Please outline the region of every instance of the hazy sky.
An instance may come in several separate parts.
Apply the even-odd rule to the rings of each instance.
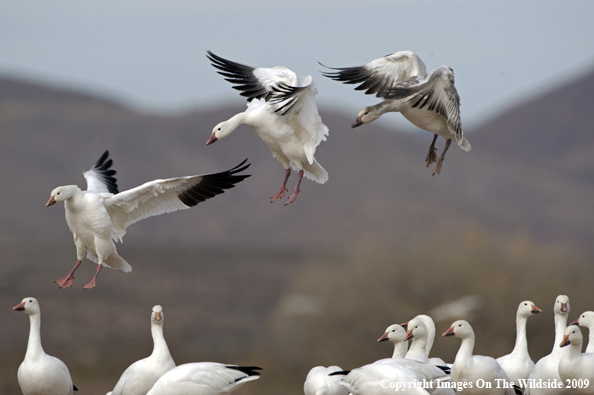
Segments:
[[[12,75],[99,92],[141,108],[153,110],[183,110],[194,107],[212,107],[226,101],[242,109],[242,98],[215,71],[204,56],[207,49],[229,59],[256,66],[285,65],[301,76],[313,75],[319,89],[318,103],[344,108],[354,116],[361,107],[378,102],[375,98],[320,76],[318,61],[330,66],[356,66],[398,50],[411,50],[419,55],[430,71],[443,64],[453,67],[462,103],[463,122],[478,122],[515,103],[578,77],[594,67],[594,1],[406,1],[377,1],[311,0],[290,2],[275,0],[230,1],[80,0],[0,0],[0,75]]]

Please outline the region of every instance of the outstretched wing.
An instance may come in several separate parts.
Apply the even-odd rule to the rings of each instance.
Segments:
[[[105,199],[105,206],[110,215],[112,222],[112,231],[114,239],[121,239],[125,234],[126,228],[130,225],[145,218],[192,207],[206,200],[223,193],[251,175],[237,175],[251,165],[244,165],[247,159],[235,167],[226,171],[212,174],[182,177],[160,180],[155,180]]]
[[[87,191],[95,193],[107,193],[118,194],[117,178],[113,177],[116,173],[116,171],[110,168],[113,163],[111,159],[108,159],[109,155],[109,151],[105,151],[104,153],[94,165],[91,169],[83,172],[83,176],[85,177],[87,184]]]
[[[325,141],[329,131],[328,127],[323,123],[319,114],[315,98],[318,92],[317,88],[311,76],[306,76],[302,82],[302,86],[296,87],[282,84],[277,88],[273,89],[273,95],[269,102],[275,105],[275,112],[279,113],[290,118],[295,118],[302,128],[306,130],[310,138],[303,142],[309,162],[313,164],[313,156],[315,152],[315,148],[319,145],[321,141]]]
[[[279,84],[297,85],[298,80],[294,72],[284,67],[260,68],[245,65],[225,59],[209,51],[207,56],[213,66],[219,70],[218,73],[226,77],[225,80],[234,84],[233,88],[242,92],[239,94],[248,98],[248,102],[255,98],[259,99],[263,97],[266,101],[271,97],[273,88],[279,86]]]
[[[400,51],[372,61],[361,66],[356,67],[338,68],[333,68],[321,65],[330,69],[339,71],[333,72],[322,72],[323,75],[334,80],[342,82],[346,84],[361,84],[354,90],[365,90],[365,94],[376,94],[377,97],[385,97],[388,89],[400,85],[408,86],[416,83],[420,80],[426,77],[426,69],[424,64],[418,56],[410,51]]]
[[[403,99],[408,98],[407,101],[412,103],[412,107],[420,109],[425,108],[429,111],[434,111],[440,114],[446,119],[449,130],[457,136],[458,144],[463,140],[463,135],[460,116],[460,98],[455,87],[453,70],[447,66],[441,66],[433,72],[428,81],[417,86],[409,87],[397,87],[387,90],[386,98],[391,99]]]

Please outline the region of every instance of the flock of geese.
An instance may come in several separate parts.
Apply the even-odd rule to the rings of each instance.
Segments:
[[[304,395],[388,395],[393,393],[442,395],[455,393],[508,395],[521,394],[594,394],[594,355],[594,311],[585,312],[567,326],[570,308],[568,296],[558,295],[554,305],[555,337],[552,352],[534,364],[528,352],[526,328],[528,318],[543,311],[530,301],[524,301],[519,304],[516,316],[516,343],[511,353],[496,359],[488,356],[474,355],[475,334],[471,325],[465,320],[456,320],[442,336],[461,338],[461,345],[452,364],[438,358],[429,358],[436,332],[434,321],[428,315],[420,315],[402,324],[389,325],[377,342],[389,341],[394,344],[393,356],[347,371],[337,366],[316,366],[309,371],[304,384]],[[151,311],[151,331],[154,345],[152,353],[148,357],[135,362],[125,370],[109,395],[227,395],[245,383],[259,378],[261,368],[209,362],[189,363],[177,366],[171,356],[163,333],[164,315],[162,307],[156,304]],[[12,310],[25,312],[30,317],[30,334],[25,358],[18,371],[18,381],[24,394],[71,395],[76,390],[67,367],[62,361],[45,353],[41,345],[40,324],[40,307],[36,298],[26,298]],[[589,328],[589,343],[585,353],[581,352],[583,339],[579,326]]]
[[[462,391],[469,394],[519,394],[527,387],[525,394],[558,393],[563,391],[542,392],[540,388],[523,385],[521,380],[575,380],[572,392],[594,393],[594,386],[583,385],[585,380],[594,380],[594,354],[581,354],[582,337],[578,326],[567,325],[569,299],[561,294],[555,302],[555,341],[552,353],[534,364],[528,355],[526,335],[526,318],[541,311],[530,301],[522,302],[517,310],[517,345],[510,354],[496,360],[490,357],[473,355],[475,333],[467,321],[457,321],[442,335],[461,338],[461,346],[452,365],[429,355],[435,338],[435,325],[430,317],[422,314],[401,325],[391,325],[378,340],[394,342],[393,356],[346,372],[337,366],[312,368],[306,379],[304,389],[305,395],[380,395],[398,392],[409,394],[450,394]],[[122,240],[128,226],[145,218],[191,207],[225,192],[250,176],[242,173],[248,168],[247,159],[231,169],[222,172],[150,181],[135,188],[120,192],[107,150],[90,170],[84,172],[88,190],[83,191],[76,185],[61,186],[54,189],[46,206],[64,202],[67,223],[73,234],[77,255],[75,266],[67,276],[55,281],[61,289],[72,286],[75,272],[85,256],[97,264],[96,274],[83,289],[93,289],[103,266],[130,272],[132,266],[117,254],[115,242]],[[263,68],[248,66],[225,59],[209,51],[208,60],[248,101],[246,110],[215,126],[206,145],[212,144],[228,136],[240,125],[250,126],[266,144],[285,169],[284,179],[278,192],[271,197],[271,202],[284,198],[292,169],[298,172],[298,180],[285,205],[293,203],[299,194],[303,176],[322,184],[328,180],[328,174],[314,157],[317,146],[327,139],[329,131],[322,121],[315,102],[317,89],[310,75],[300,82],[294,72],[284,67]],[[463,136],[460,118],[460,100],[454,85],[453,71],[448,66],[441,66],[428,76],[424,63],[412,52],[403,50],[357,67],[333,68],[323,76],[348,84],[360,84],[355,88],[383,99],[382,103],[361,109],[352,128],[374,121],[386,112],[399,112],[413,124],[435,135],[425,160],[428,166],[436,162],[434,173],[440,174],[447,151],[453,139],[466,152],[471,146]],[[154,306],[151,315],[151,328],[155,348],[150,356],[129,366],[115,385],[111,395],[226,395],[245,383],[259,378],[259,367],[205,362],[175,366],[163,335],[164,312],[160,306]],[[76,391],[66,365],[57,358],[45,354],[41,344],[39,302],[30,296],[12,309],[29,314],[30,334],[25,358],[18,371],[18,380],[24,395],[68,395]],[[586,312],[574,323],[592,328],[594,312]],[[438,135],[447,140],[443,151],[437,157],[435,145]],[[481,383],[491,385],[489,389],[481,388]]]

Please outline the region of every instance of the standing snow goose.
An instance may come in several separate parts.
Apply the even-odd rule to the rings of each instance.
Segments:
[[[189,363],[178,366],[170,370],[159,378],[147,395],[227,395],[247,382],[258,379],[260,374],[257,370],[261,370],[261,368],[252,366],[248,367],[209,362],[203,362],[199,363]]]
[[[480,388],[475,385],[471,388],[465,388],[462,392],[466,394],[513,395],[516,393],[510,382],[508,377],[505,372],[493,358],[487,356],[473,355],[475,336],[474,332],[470,324],[464,320],[457,320],[453,324],[442,336],[453,336],[461,338],[461,345],[457,353],[451,372],[451,377],[453,382],[468,382],[474,384],[481,379],[485,382],[491,383],[491,388]],[[512,388],[502,388],[505,381]]]
[[[30,322],[30,331],[26,354],[24,360],[19,367],[17,376],[20,387],[24,395],[72,395],[74,391],[79,390],[74,386],[68,369],[62,361],[45,353],[41,344],[40,325],[40,307],[38,302],[35,298],[29,297],[23,299],[21,303],[12,308],[15,311],[23,311],[29,316]]]
[[[517,310],[516,319],[516,340],[514,348],[511,353],[496,359],[513,383],[521,387],[519,379],[528,379],[535,365],[530,356],[528,350],[526,332],[527,318],[543,311],[532,302],[527,300],[520,303]]]
[[[357,67],[329,68],[338,71],[321,73],[326,77],[348,84],[360,84],[355,90],[366,90],[365,94],[374,94],[385,101],[373,106],[362,108],[352,126],[352,128],[374,121],[386,112],[399,112],[409,121],[416,126],[435,134],[426,159],[427,166],[437,161],[433,175],[440,173],[446,153],[453,139],[464,151],[469,151],[471,147],[468,141],[464,138],[460,118],[460,99],[454,84],[454,72],[449,66],[440,66],[428,77],[424,62],[412,51],[400,51]],[[435,150],[435,142],[439,135],[446,140],[445,148],[438,159]]]
[[[417,316],[413,319],[418,319],[425,325],[427,333],[425,349],[426,355],[430,363],[437,366],[450,366],[440,358],[436,357],[430,358],[429,355],[431,351],[434,341],[436,332],[434,320],[431,317],[427,315],[422,314]],[[400,324],[404,327],[408,327],[410,321],[402,324]],[[411,358],[407,354],[406,358]],[[410,359],[415,359],[414,357]]]
[[[565,330],[563,339],[559,345],[561,347],[569,346],[568,349],[561,358],[558,369],[560,377],[566,386],[569,381],[569,386],[572,387],[571,392],[577,394],[594,394],[594,354],[581,353],[583,339],[581,331],[577,325],[569,325]],[[589,380],[588,384],[583,383],[584,380]]]
[[[594,353],[594,311],[587,311],[582,313],[579,318],[569,324],[577,325],[588,328],[589,332],[589,341],[585,353]]]
[[[223,172],[204,175],[190,176],[151,181],[130,190],[118,192],[117,181],[114,177],[116,171],[110,169],[112,161],[107,150],[90,170],[83,172],[87,185],[87,191],[83,191],[76,185],[61,186],[54,189],[46,206],[51,206],[59,202],[64,202],[66,219],[69,227],[73,234],[77,252],[77,261],[71,272],[65,277],[56,281],[60,288],[71,286],[74,278],[74,272],[81,263],[85,253],[90,260],[98,264],[96,273],[91,281],[84,285],[84,289],[95,288],[97,277],[103,265],[128,272],[132,270],[131,266],[117,254],[115,240],[122,241],[128,226],[145,218],[192,207],[231,188],[249,176],[236,174],[248,168],[250,164],[244,165],[247,160],[233,168]]]
[[[385,332],[376,342],[391,341],[394,345],[394,349],[392,357],[395,359],[404,358],[407,352],[408,343],[405,340],[407,334],[405,329],[401,325],[393,324],[386,328]]]
[[[341,380],[341,376],[330,376],[331,373],[343,371],[339,366],[331,366],[327,367],[321,366],[316,366],[308,372],[304,385],[304,395],[347,395],[348,393],[347,389],[343,386],[337,383]]]
[[[552,350],[550,354],[540,359],[535,365],[528,379],[547,381],[561,380],[558,372],[559,364],[562,356],[567,350],[559,346],[563,338],[565,330],[567,326],[568,315],[570,310],[569,298],[565,295],[558,295],[555,301],[554,308],[555,334],[555,338]],[[528,387],[525,391],[526,395],[554,395],[567,393],[564,388],[560,389],[556,388],[538,388]]]
[[[300,185],[303,175],[316,182],[322,184],[328,180],[328,174],[314,157],[317,146],[326,139],[329,129],[323,124],[316,105],[315,96],[318,92],[311,76],[304,77],[300,85],[296,74],[289,69],[281,66],[270,68],[257,68],[229,61],[208,51],[208,57],[212,64],[226,80],[236,85],[235,89],[242,91],[241,95],[248,98],[247,110],[236,115],[214,127],[212,134],[206,144],[209,145],[229,135],[240,125],[251,127],[270,149],[273,157],[280,161],[285,169],[285,177],[279,192],[271,197],[271,203],[284,197],[287,190],[286,185],[292,168],[298,171],[298,181],[285,206],[295,201],[300,190]]]
[[[168,371],[174,368],[175,364],[171,356],[163,335],[164,314],[161,305],[157,305],[153,307],[151,315],[151,330],[154,346],[152,354],[148,357],[135,362],[126,369],[110,394],[113,395],[146,395],[160,377]]]

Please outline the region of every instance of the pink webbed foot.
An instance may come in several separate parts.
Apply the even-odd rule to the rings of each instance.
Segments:
[[[55,281],[55,283],[59,285],[59,288],[64,288],[72,286],[74,278],[74,274],[76,270],[81,263],[82,262],[81,260],[77,260],[75,265],[74,267],[69,274],[65,277]]]
[[[55,281],[55,283],[59,285],[59,288],[65,288],[69,287],[73,285],[74,276],[70,275]]]
[[[286,206],[292,203],[296,200],[297,196],[298,195],[300,191],[299,187],[303,177],[304,173],[303,169],[302,171],[301,169],[298,174],[299,178],[292,195],[289,198],[285,205]]]
[[[297,196],[298,195],[300,191],[299,189],[295,189],[293,193],[289,198],[285,205],[286,206],[292,203],[296,200]]]
[[[83,289],[86,290],[95,288],[96,284],[96,279],[102,268],[102,264],[98,264],[96,273],[92,279],[89,283],[83,285]]]
[[[95,278],[94,278],[88,283],[83,285],[83,289],[86,290],[95,288],[96,284]]]
[[[272,203],[277,200],[285,196],[285,193],[288,191],[286,187],[282,186],[279,192],[275,195],[270,198]]]

